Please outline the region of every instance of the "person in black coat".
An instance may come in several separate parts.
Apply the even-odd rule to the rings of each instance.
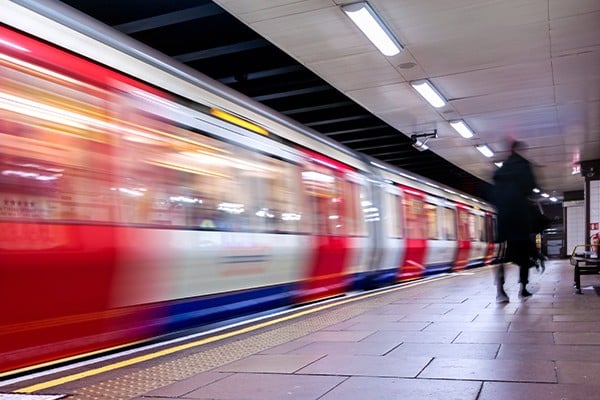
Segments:
[[[514,141],[511,146],[511,155],[494,174],[494,189],[493,200],[498,212],[498,242],[506,242],[506,252],[504,261],[509,261],[519,265],[521,287],[520,296],[525,297],[532,296],[527,289],[530,263],[529,258],[531,223],[530,207],[528,198],[536,186],[534,175],[529,161],[518,153],[524,149],[524,142]],[[504,280],[504,267],[502,263],[497,269],[497,301],[502,302],[510,301],[503,288]]]

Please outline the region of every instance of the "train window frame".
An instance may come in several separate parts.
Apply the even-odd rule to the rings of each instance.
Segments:
[[[346,179],[344,182],[345,188],[346,225],[346,229],[349,236],[359,237],[366,236],[365,222],[361,205],[361,184],[353,180]]]
[[[312,216],[312,226],[311,233],[320,236],[348,236],[346,225],[345,217],[346,208],[344,200],[345,179],[340,171],[325,166],[319,163],[308,160],[301,168],[301,185],[303,196],[307,197],[309,202]]]
[[[464,207],[457,207],[457,235],[459,241],[470,241],[469,228],[469,217],[470,213],[468,209]]]
[[[444,222],[443,227],[443,236],[445,240],[455,241],[458,239],[457,218],[457,212],[456,208],[445,206],[442,207],[443,219]],[[450,215],[447,213],[450,212]]]
[[[425,217],[426,223],[426,239],[431,240],[441,240],[443,239],[440,232],[439,216],[438,205],[430,201],[425,200],[423,203],[423,213]]]
[[[402,200],[400,194],[392,191],[387,190],[384,193],[385,204],[384,204],[386,215],[384,219],[389,238],[397,239],[403,238],[402,210]]]
[[[406,235],[406,239],[412,239],[427,240],[427,233],[422,223],[421,211],[423,208],[424,200],[422,196],[404,191],[403,200],[403,206]]]

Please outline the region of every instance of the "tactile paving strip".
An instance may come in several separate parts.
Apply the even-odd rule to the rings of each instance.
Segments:
[[[301,318],[297,322],[276,324],[267,331],[225,343],[205,350],[201,345],[194,354],[182,357],[151,367],[73,391],[69,399],[84,400],[96,399],[101,400],[131,399],[156,389],[201,373],[296,339],[329,326],[339,323],[375,308],[392,303],[398,297],[393,295],[395,291],[390,293],[384,293],[317,312],[314,316]]]

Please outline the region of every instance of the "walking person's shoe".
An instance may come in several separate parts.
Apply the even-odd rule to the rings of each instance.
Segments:
[[[501,288],[500,288],[497,294],[496,299],[496,303],[507,303],[510,301],[508,296],[505,291]]]
[[[521,296],[519,297],[526,298],[532,296],[532,292],[531,294],[526,288],[526,285],[522,285],[522,288],[519,294]]]

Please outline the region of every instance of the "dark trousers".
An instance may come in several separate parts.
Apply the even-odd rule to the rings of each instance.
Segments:
[[[529,270],[530,266],[529,253],[530,243],[528,239],[523,240],[509,240],[507,243],[507,260],[516,264],[519,266],[520,276],[520,282],[524,285],[528,284]]]
[[[507,248],[502,249],[504,254],[501,254],[501,264],[498,266],[496,278],[497,284],[501,287],[504,283],[504,262],[513,262],[519,266],[520,283],[524,286],[528,284],[529,270],[530,265],[529,254],[530,243],[529,240],[510,240],[503,245]]]

